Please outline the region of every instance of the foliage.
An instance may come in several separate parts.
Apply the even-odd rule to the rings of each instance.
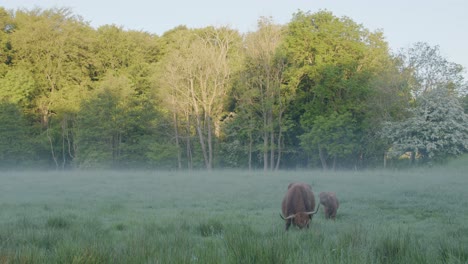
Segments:
[[[393,155],[401,155],[405,152],[410,151],[416,153],[423,161],[437,161],[444,160],[452,156],[458,156],[468,151],[468,115],[464,113],[459,101],[452,92],[445,88],[436,88],[426,93],[418,98],[416,108],[411,109],[412,117],[400,122],[391,122],[384,128],[383,135],[392,142],[392,149]]]
[[[293,92],[288,87],[283,85],[283,73],[285,69],[285,59],[280,48],[283,41],[283,27],[274,23],[271,18],[259,18],[257,31],[248,33],[245,37],[243,53],[244,57],[243,69],[239,74],[237,84],[234,88],[233,95],[235,102],[236,111],[242,114],[233,116],[243,121],[246,125],[239,127],[248,136],[246,140],[249,158],[248,167],[252,168],[252,155],[255,155],[258,149],[263,157],[263,164],[264,170],[278,169],[281,161],[281,156],[284,146],[284,134],[288,129],[285,113],[288,104],[293,97]],[[258,143],[257,138],[262,140]],[[255,150],[252,145],[256,145]]]
[[[379,135],[385,122],[410,122],[415,106],[420,105],[426,92],[446,87],[466,109],[466,86],[460,65],[448,61],[439,53],[439,48],[420,43],[396,55],[390,54],[383,32],[369,30],[347,17],[338,17],[327,11],[313,13],[298,11],[287,24],[275,24],[273,18],[260,17],[257,30],[243,35],[226,26],[189,29],[182,25],[159,36],[147,32],[130,30],[114,25],[105,25],[95,28],[67,8],[6,10],[0,7],[0,98],[3,111],[0,115],[5,124],[0,132],[4,137],[0,152],[8,161],[1,164],[22,167],[27,164],[54,169],[83,168],[157,168],[180,169],[227,167],[272,170],[303,167],[366,168],[378,166],[392,143]],[[465,151],[453,141],[432,147],[431,151],[420,155],[451,156]]]
[[[12,62],[24,71],[30,71],[24,76],[33,76],[35,84],[31,92],[31,85],[23,87],[20,91],[24,90],[29,93],[33,92],[33,97],[27,98],[34,103],[34,111],[39,114],[42,126],[46,127],[49,118],[59,112],[70,111],[68,107],[76,106],[76,100],[67,96],[70,92],[75,93],[83,92],[89,84],[88,80],[91,57],[90,48],[92,44],[90,36],[92,31],[79,17],[73,15],[70,10],[63,8],[62,9],[38,10],[26,11],[18,10],[15,15],[15,29],[11,36],[11,43],[13,52]]]
[[[461,103],[463,107],[465,113],[468,114],[468,94],[464,96],[461,99]]]
[[[26,108],[26,109],[30,107],[31,103],[31,99],[34,98],[34,94],[36,87],[36,85],[32,75],[30,72],[20,68],[15,68],[8,71],[4,77],[0,79],[0,97],[13,103],[17,104]]]
[[[337,158],[345,157],[356,152],[358,145],[358,141],[356,137],[357,133],[357,128],[355,123],[352,118],[350,113],[340,115],[336,113],[333,113],[329,116],[317,116],[314,120],[310,131],[300,136],[301,142],[301,147],[307,151],[317,150],[318,147],[326,150],[328,155],[332,157],[339,157]]]
[[[115,76],[110,74],[103,81],[100,88],[94,97],[82,102],[80,111],[78,113],[76,135],[77,155],[75,159],[76,166],[84,168],[93,168],[101,166],[105,168],[111,168],[135,165],[140,166],[146,163],[148,158],[147,153],[152,145],[148,141],[148,136],[154,135],[153,127],[155,120],[159,115],[152,105],[143,97],[136,95],[130,80],[124,76]],[[163,140],[162,136],[161,138],[155,142]],[[136,135],[146,135],[146,137]]]
[[[299,12],[295,15],[288,28],[285,47],[289,65],[287,69],[288,83],[295,90],[297,95],[292,103],[291,119],[300,121],[301,129],[296,132],[301,140],[301,145],[308,153],[313,150],[318,151],[324,169],[328,167],[326,153],[331,154],[336,159],[337,155],[352,161],[357,160],[356,156],[365,148],[364,141],[358,142],[357,138],[362,137],[366,132],[366,121],[372,113],[369,109],[368,99],[372,93],[371,81],[388,63],[388,54],[386,45],[380,32],[371,33],[348,18],[340,18],[333,16],[330,12],[322,11],[314,14]],[[346,131],[337,135],[336,130]]]
[[[145,155],[148,160],[149,165],[156,168],[161,169],[168,169],[175,168],[177,163],[176,157],[177,149],[173,143],[169,142],[160,142],[150,139],[143,141],[148,144],[147,147],[148,149]]]
[[[11,64],[11,51],[12,47],[11,44],[10,35],[14,28],[13,20],[9,12],[2,7],[0,7],[0,77],[3,77],[8,68]]]
[[[33,155],[33,151],[29,145],[30,130],[27,122],[22,113],[20,108],[16,104],[5,101],[0,101],[0,167],[8,168],[12,168],[27,165],[28,161],[32,159]]]

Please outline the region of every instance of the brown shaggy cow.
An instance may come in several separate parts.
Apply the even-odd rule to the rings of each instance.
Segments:
[[[313,215],[317,213],[320,204],[314,212],[315,204],[315,199],[310,185],[303,183],[292,183],[288,185],[288,189],[282,202],[282,211],[283,215],[280,214],[281,218],[286,221],[286,230],[288,230],[291,224],[295,225],[300,228],[308,227]]]
[[[321,203],[324,207],[325,218],[328,219],[335,219],[338,207],[339,207],[339,202],[334,192],[322,192],[319,194],[320,200],[320,205]]]

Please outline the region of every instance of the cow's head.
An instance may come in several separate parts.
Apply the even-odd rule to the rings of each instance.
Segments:
[[[293,223],[298,227],[302,229],[302,228],[307,227],[309,226],[310,220],[311,218],[309,213],[305,212],[301,212],[296,214],[295,215],[293,219]]]
[[[280,213],[281,218],[284,220],[291,220],[293,224],[300,228],[308,227],[310,222],[311,217],[318,212],[320,205],[319,203],[315,211],[307,212],[300,212],[289,216],[285,218]]]

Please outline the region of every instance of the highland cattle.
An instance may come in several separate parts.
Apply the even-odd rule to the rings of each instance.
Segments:
[[[281,218],[286,221],[286,229],[287,231],[292,224],[302,229],[304,227],[308,228],[313,215],[317,213],[319,208],[320,204],[318,205],[316,210],[314,212],[315,204],[315,198],[310,185],[305,183],[290,183],[287,191],[282,202],[282,214],[280,214]]]
[[[327,219],[331,219],[335,220],[337,212],[339,206],[339,202],[334,192],[321,192],[319,195],[320,200],[320,204],[322,204],[324,208],[324,212],[326,220]]]

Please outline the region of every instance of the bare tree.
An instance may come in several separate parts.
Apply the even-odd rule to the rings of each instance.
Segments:
[[[198,137],[206,169],[211,169],[213,165],[214,145],[214,137],[220,134],[220,116],[223,111],[225,98],[231,85],[230,82],[238,56],[237,51],[241,41],[239,33],[228,28],[210,28],[193,31],[185,31],[186,38],[176,40],[181,41],[168,57],[164,75],[169,76],[164,85],[170,89],[172,96],[169,101],[172,106],[175,123],[179,112],[184,112],[188,122],[192,123],[189,119],[193,117],[195,129]]]
[[[409,83],[413,96],[416,98],[427,92],[442,86],[447,86],[454,90],[460,94],[467,94],[467,85],[463,75],[463,67],[460,65],[449,61],[441,55],[438,45],[433,47],[426,43],[422,42],[418,42],[406,50],[401,50],[398,55],[402,62],[402,71],[409,71],[413,77],[409,79]]]

